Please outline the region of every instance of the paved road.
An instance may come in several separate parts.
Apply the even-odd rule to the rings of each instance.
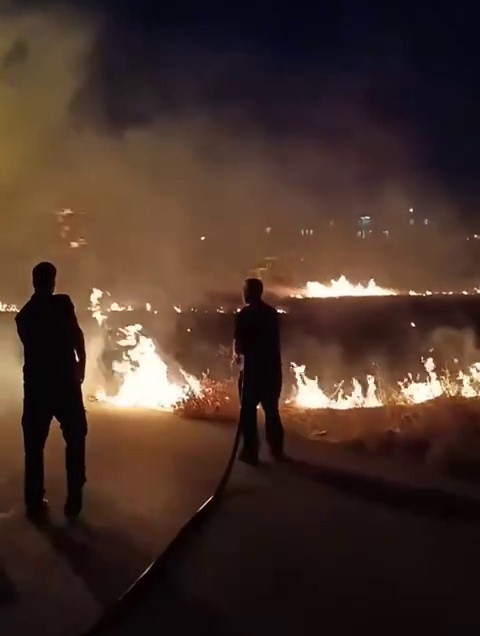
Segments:
[[[223,618],[224,633],[252,635],[270,633],[280,636],[315,633],[346,634],[404,634],[409,633],[462,634],[479,633],[478,580],[480,569],[480,524],[452,518],[445,518],[387,505],[384,499],[378,502],[333,490],[284,468],[266,469],[260,476],[244,478],[250,489],[242,489],[238,478],[218,515],[213,518],[200,540],[194,543],[179,568],[172,573],[172,579],[186,598],[195,599],[199,606],[209,607],[210,615]],[[218,555],[214,569],[210,564],[213,554]]]
[[[112,411],[96,407],[90,411],[89,456],[89,478],[84,523],[75,530],[66,526],[61,514],[64,494],[63,445],[57,426],[53,427],[47,451],[48,493],[53,510],[51,523],[41,532],[24,519],[21,498],[22,454],[17,412],[0,417],[0,629],[2,636],[16,636],[34,633],[40,624],[42,636],[60,636],[79,633],[102,613],[103,609],[117,599],[168,543],[178,530],[212,491],[223,469],[232,439],[233,430],[203,423],[190,422],[165,414]]]
[[[103,631],[101,636],[127,636],[156,634],[226,636],[296,636],[300,634],[357,634],[382,635],[427,634],[459,636],[479,633],[478,582],[480,567],[480,526],[478,522],[440,514],[440,510],[409,508],[404,500],[400,503],[328,488],[317,481],[314,471],[301,465],[265,466],[256,470],[237,465],[222,503],[170,565],[162,578],[129,619],[120,626]]]
[[[261,635],[272,633],[281,636],[315,633],[403,634],[407,633],[466,634],[479,632],[480,620],[477,608],[477,585],[480,568],[480,525],[476,522],[437,514],[381,500],[326,487],[313,478],[314,472],[295,465],[268,465],[255,470],[237,464],[225,497],[214,515],[201,529],[129,623],[107,635],[156,634]],[[24,520],[19,500],[21,485],[21,461],[19,432],[13,415],[0,420],[0,623],[2,636],[16,636],[33,633],[41,625],[41,636],[74,635],[83,631],[138,575],[214,488],[229,452],[233,429],[186,421],[167,415],[97,411],[91,413],[89,493],[84,526],[72,530],[64,526],[60,513],[63,500],[62,442],[57,431],[48,448],[49,493],[54,510],[52,525],[42,532]]]

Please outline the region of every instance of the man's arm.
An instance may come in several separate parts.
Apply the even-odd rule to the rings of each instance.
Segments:
[[[26,336],[23,321],[23,317],[20,313],[15,317],[15,321],[18,335],[23,345],[25,342],[25,338]]]
[[[85,377],[86,363],[86,355],[85,340],[83,332],[78,322],[75,311],[75,308],[70,298],[68,296],[69,314],[69,320],[72,338],[73,340],[74,348],[78,363],[78,373],[80,382],[83,383]]]
[[[273,322],[273,330],[275,339],[275,343],[278,348],[279,351],[281,347],[280,343],[281,339],[280,334],[280,316],[277,310],[275,310]]]
[[[85,378],[86,366],[86,355],[85,340],[83,332],[78,323],[77,319],[75,314],[75,321],[76,325],[75,332],[75,350],[77,357],[78,361],[79,379],[82,384]]]
[[[235,364],[239,364],[241,361],[241,357],[243,354],[241,343],[242,339],[241,334],[241,313],[236,313],[235,318],[234,337],[232,345],[232,359]]]
[[[74,323],[73,327],[74,339],[74,343],[75,351],[77,356],[78,364],[79,377],[80,383],[84,383],[83,382],[85,378],[86,364],[86,355],[85,340],[83,332],[78,323],[74,308],[72,303],[73,313],[73,319]]]

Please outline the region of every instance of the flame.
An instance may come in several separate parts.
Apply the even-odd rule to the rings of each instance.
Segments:
[[[182,403],[186,409],[192,404],[214,406],[217,411],[223,402],[230,401],[222,394],[221,383],[214,383],[205,378],[199,379],[186,373],[182,368],[178,369],[177,380],[172,380],[168,365],[157,351],[154,341],[143,333],[141,324],[132,324],[120,329],[117,343],[122,349],[122,359],[113,363],[112,369],[120,378],[120,387],[116,395],[110,395],[102,388],[96,392],[96,398],[100,401],[119,407],[175,410]],[[475,362],[465,371],[459,371],[456,376],[447,371],[436,372],[434,360],[430,357],[423,361],[426,374],[426,379],[414,378],[411,372],[389,392],[380,394],[374,375],[367,375],[365,387],[354,377],[349,390],[345,381],[340,382],[331,396],[320,387],[317,378],[307,377],[305,365],[291,364],[295,377],[294,397],[287,403],[299,409],[335,409],[339,410],[380,407],[389,404],[418,404],[439,398],[460,396],[467,399],[480,397],[480,362]],[[130,305],[124,306],[114,302],[102,311],[101,300],[110,294],[94,287],[91,291],[89,309],[100,327],[105,324],[111,311],[134,311]],[[351,286],[354,295],[363,295],[371,292],[375,295],[392,295],[395,291],[378,287],[373,279],[365,286],[350,284],[344,276],[333,282],[329,288],[337,294]],[[0,311],[18,311],[17,306],[0,303]],[[147,311],[153,311],[149,302],[144,305]],[[320,291],[324,293],[328,286],[323,285]],[[174,307],[175,311],[181,312],[181,307]]]
[[[18,313],[18,307],[14,304],[10,304],[0,301],[0,312],[5,313]]]
[[[446,383],[440,380],[435,370],[435,365],[433,358],[429,357],[424,362],[424,367],[427,373],[427,379],[423,381],[414,380],[412,375],[409,372],[403,382],[399,382],[400,395],[405,399],[407,403],[418,404],[437,398],[448,393],[448,388]]]
[[[97,322],[99,326],[103,325],[107,319],[107,315],[102,312],[100,302],[104,295],[103,291],[97,288],[93,288],[90,295],[90,303],[88,308],[92,313],[92,315]]]
[[[98,389],[95,396],[98,401],[108,403],[115,406],[135,408],[139,407],[164,410],[172,410],[177,403],[189,394],[198,394],[201,389],[199,380],[180,369],[179,373],[183,381],[179,382],[170,381],[168,366],[157,352],[154,341],[142,333],[142,325],[134,324],[119,329],[120,337],[116,344],[123,349],[121,361],[113,361],[112,369],[120,378],[120,388],[115,396],[108,395],[104,389]],[[108,318],[108,313],[102,311],[100,303],[105,294],[102,290],[95,288],[91,292],[89,309],[97,322],[100,326],[104,325]],[[106,311],[134,311],[130,305],[125,306],[112,302]],[[150,312],[152,308],[151,303],[145,303],[145,309]]]
[[[370,375],[367,376],[367,389],[364,395],[360,382],[355,378],[352,379],[353,390],[347,394],[343,387],[343,381],[338,387],[334,396],[330,397],[322,390],[318,384],[318,378],[308,378],[305,372],[305,365],[298,365],[291,363],[292,368],[294,372],[296,381],[296,392],[293,402],[295,406],[305,409],[320,409],[331,408],[341,410],[364,407],[369,408],[382,406],[382,403],[376,395],[377,391],[374,377]]]
[[[108,311],[115,312],[125,312],[123,311],[132,312],[134,308],[130,305],[120,305],[120,304],[116,302],[112,302],[108,309]]]
[[[446,370],[441,374],[437,374],[433,358],[429,357],[423,363],[426,373],[426,379],[413,378],[412,374],[408,373],[403,381],[397,382],[398,386],[388,394],[380,397],[374,376],[367,375],[367,387],[365,393],[360,383],[356,378],[352,378],[352,389],[346,392],[343,381],[338,386],[333,396],[329,396],[319,385],[317,377],[309,378],[306,374],[304,365],[291,364],[295,377],[296,385],[293,399],[288,402],[301,409],[334,409],[343,410],[357,408],[367,408],[380,407],[389,404],[419,404],[433,400],[440,397],[461,397],[469,399],[480,397],[480,362],[475,362],[465,371],[460,371],[453,376]]]
[[[346,297],[379,296],[408,295],[413,296],[452,295],[456,294],[467,295],[471,295],[480,294],[480,288],[476,287],[470,290],[452,291],[436,291],[426,290],[421,292],[410,290],[407,292],[379,286],[373,278],[369,280],[366,285],[359,283],[351,283],[343,274],[337,279],[331,279],[329,283],[322,283],[318,281],[308,281],[304,287],[295,293],[290,295],[295,298],[331,298]]]
[[[399,292],[393,289],[380,287],[372,277],[366,285],[352,283],[343,275],[336,279],[331,279],[330,283],[324,284],[317,281],[311,281],[307,282],[305,287],[297,297],[318,298],[324,298],[350,296],[386,296],[397,295]]]
[[[133,312],[134,308],[130,305],[121,305],[117,302],[113,302],[106,308],[106,312],[102,310],[100,302],[105,295],[110,296],[110,292],[105,292],[97,288],[93,288],[90,295],[90,302],[88,310],[92,312],[93,316],[97,321],[100,326],[104,324],[107,319],[107,312]],[[147,302],[145,308],[147,312],[152,312],[152,305]],[[155,310],[154,313],[158,313]]]
[[[117,394],[113,396],[107,396],[104,390],[97,391],[96,397],[99,401],[104,402],[120,407],[139,408],[137,407],[164,410],[172,410],[177,403],[183,399],[190,393],[194,394],[200,392],[200,381],[180,369],[184,382],[174,382],[170,380],[168,366],[157,352],[153,340],[144,335],[140,324],[135,324],[119,329],[123,337],[117,343],[123,348],[122,361],[113,363],[113,369],[121,378],[121,385]]]

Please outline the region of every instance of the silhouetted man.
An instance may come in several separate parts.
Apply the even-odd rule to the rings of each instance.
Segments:
[[[61,294],[54,295],[56,270],[52,263],[41,262],[32,271],[34,293],[16,317],[17,330],[24,347],[24,407],[22,421],[25,452],[25,472],[24,493],[27,516],[36,517],[47,512],[47,502],[44,498],[44,450],[52,418],[56,418],[60,424],[66,446],[67,495],[64,514],[69,517],[77,517],[82,508],[82,491],[85,481],[85,443],[87,424],[81,388],[85,373],[86,358],[84,337],[77,321],[73,304],[69,296]]]
[[[282,374],[280,344],[279,316],[276,309],[262,301],[263,285],[260,279],[250,278],[245,281],[244,290],[245,307],[236,315],[234,342],[234,351],[237,361],[242,367],[240,375],[239,386],[241,403],[240,418],[243,440],[243,446],[240,456],[241,460],[253,465],[258,463],[259,444],[257,426],[257,406],[261,404],[265,414],[266,438],[273,456],[278,459],[283,458],[283,444],[284,434],[279,412],[279,401],[282,384]]]

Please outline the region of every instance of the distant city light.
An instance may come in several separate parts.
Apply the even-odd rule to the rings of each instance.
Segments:
[[[206,235],[205,237],[204,235],[200,237],[201,242],[202,241],[205,241],[206,237]]]

